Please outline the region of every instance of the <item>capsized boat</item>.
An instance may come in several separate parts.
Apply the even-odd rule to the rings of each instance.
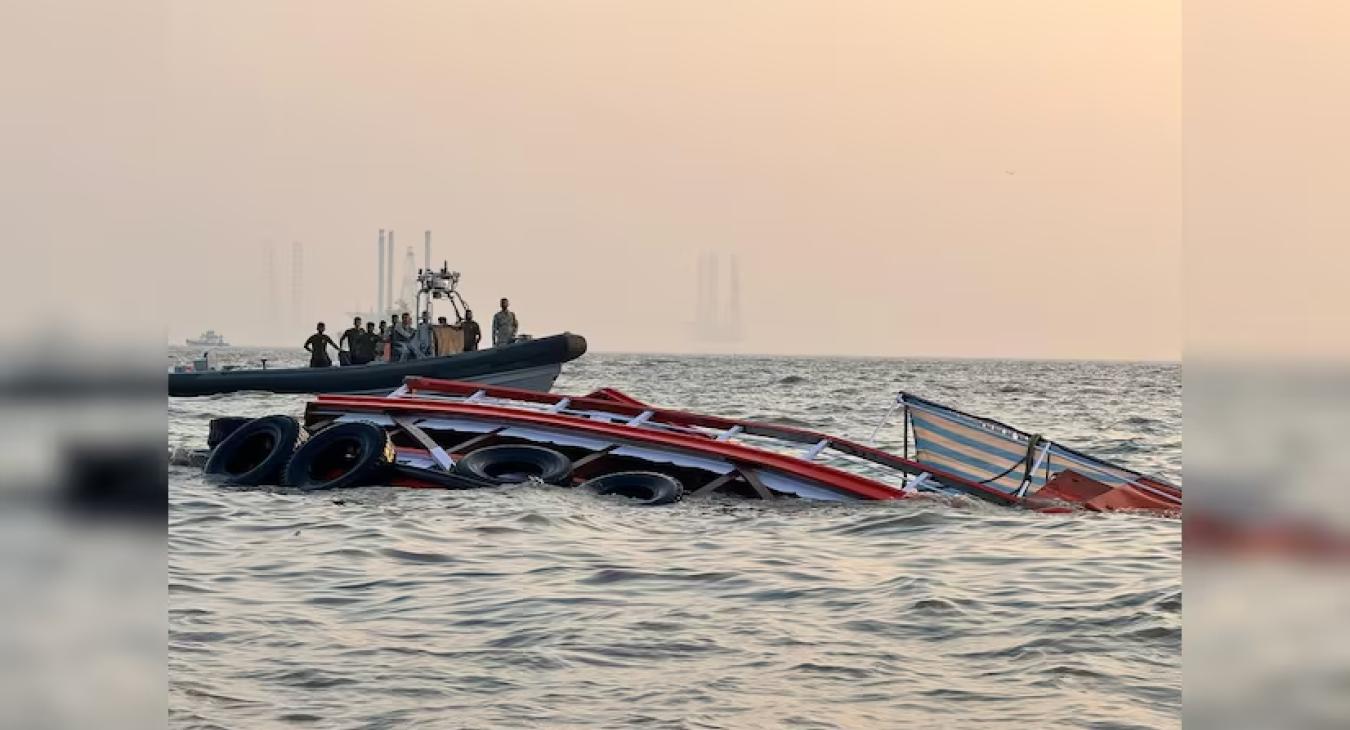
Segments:
[[[586,485],[659,503],[719,493],[757,499],[884,500],[929,495],[963,495],[1006,506],[1048,511],[1142,510],[1174,514],[1182,508],[1181,486],[1087,455],[1044,438],[905,393],[898,394],[891,415],[901,410],[906,445],[899,455],[846,439],[791,426],[703,415],[649,405],[610,388],[580,397],[413,376],[387,397],[322,394],[305,407],[304,427],[319,436],[347,428],[367,439],[343,452],[353,464],[356,451],[384,453],[392,471],[385,482],[408,487],[465,487],[535,478],[562,486]],[[320,470],[291,472],[284,481],[305,489],[347,484],[345,467],[311,443],[313,454],[300,462],[328,464]]]
[[[370,393],[387,394],[401,386],[406,378],[413,376],[448,378],[529,390],[548,391],[560,373],[562,364],[581,356],[586,350],[586,340],[578,334],[563,334],[522,341],[502,347],[394,362],[340,367],[258,368],[177,372],[168,374],[168,393],[170,397],[197,396],[244,391],[264,391],[278,393]]]

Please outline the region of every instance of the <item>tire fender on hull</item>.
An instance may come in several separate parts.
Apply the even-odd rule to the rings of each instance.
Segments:
[[[552,485],[566,485],[572,474],[572,462],[563,454],[555,450],[539,446],[510,444],[484,447],[471,452],[456,463],[454,469],[456,474],[499,485],[520,483],[533,478]]]
[[[235,429],[213,449],[203,470],[207,477],[230,485],[253,486],[275,484],[282,469],[296,449],[307,441],[307,434],[296,419],[281,415],[273,415],[252,420]]]
[[[628,471],[608,474],[588,480],[578,488],[592,490],[599,495],[617,495],[636,500],[639,506],[657,506],[676,502],[683,498],[683,486],[677,479],[664,473],[644,471]]]
[[[381,427],[366,422],[351,422],[331,425],[315,433],[290,459],[283,472],[283,484],[307,491],[363,486],[375,483],[386,474],[394,458],[394,448],[387,432]]]

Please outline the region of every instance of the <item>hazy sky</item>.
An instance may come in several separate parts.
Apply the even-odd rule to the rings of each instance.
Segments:
[[[1204,0],[1187,4],[1185,134],[1186,341],[1189,355],[1347,361],[1350,357],[1350,168],[1350,94],[1344,93],[1350,81],[1350,5],[1342,0],[1300,0],[1294,12],[1283,6],[1249,0],[1234,3]]]
[[[99,30],[111,11],[78,23],[101,61],[163,69],[143,90],[147,102],[106,125],[152,151],[169,186],[157,194],[154,222],[134,221],[169,274],[160,286],[167,337],[175,343],[210,326],[239,343],[300,342],[318,317],[334,325],[374,301],[377,229],[396,228],[401,249],[433,229],[435,257],[464,272],[463,291],[481,315],[509,295],[527,333],[580,332],[599,350],[693,351],[716,349],[693,340],[695,269],[700,251],[736,253],[741,267],[746,352],[1173,359],[1181,354],[1180,10],[1174,0],[921,2],[304,2],[175,2],[153,21],[165,44],[129,49]],[[290,245],[305,245],[303,322],[290,329]],[[265,245],[277,247],[276,295],[268,284]]]

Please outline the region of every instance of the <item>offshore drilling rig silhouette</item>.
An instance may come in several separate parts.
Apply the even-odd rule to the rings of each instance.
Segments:
[[[720,256],[715,253],[700,254],[697,266],[697,292],[695,304],[694,336],[699,342],[738,343],[743,339],[740,299],[740,282],[738,262],[734,254],[729,257],[725,302],[722,297],[722,284],[720,276]]]

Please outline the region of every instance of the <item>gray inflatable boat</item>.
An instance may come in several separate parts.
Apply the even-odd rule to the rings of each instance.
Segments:
[[[320,368],[307,367],[172,373],[168,374],[168,395],[172,397],[200,396],[243,391],[286,393],[387,393],[401,386],[405,377],[414,376],[467,381],[544,392],[548,391],[561,371],[561,365],[585,354],[587,343],[583,337],[571,332],[517,343],[502,347],[394,363],[374,363],[355,366]]]

